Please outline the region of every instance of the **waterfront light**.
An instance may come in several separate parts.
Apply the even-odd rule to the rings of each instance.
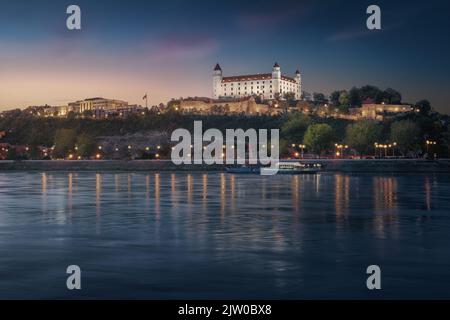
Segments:
[[[73,159],[73,154],[69,154],[68,158],[71,159]]]
[[[99,159],[101,158],[101,155],[100,154],[96,154],[96,158]]]
[[[128,145],[128,149],[131,149],[133,147],[130,145]]]
[[[150,149],[148,146],[144,149],[147,151],[151,150]]]
[[[159,144],[157,147],[158,150],[162,148],[161,147]]]
[[[161,157],[160,156],[158,153],[154,156],[157,158]]]

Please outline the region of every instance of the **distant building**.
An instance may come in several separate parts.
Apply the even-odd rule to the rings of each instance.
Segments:
[[[128,102],[112,99],[107,99],[99,97],[96,97],[69,103],[67,108],[68,112],[73,111],[77,113],[82,113],[87,110],[91,111],[100,110],[111,111],[115,110],[122,109],[128,106]]]
[[[372,102],[366,103],[365,101],[360,108],[349,108],[348,112],[342,112],[336,107],[326,104],[317,106],[309,102],[303,101],[299,101],[296,105],[296,110],[305,114],[312,114],[323,118],[329,117],[350,120],[356,121],[359,120],[377,120],[381,121],[390,116],[397,116],[406,113],[414,112],[414,108],[409,105],[376,104]]]
[[[174,101],[175,109],[186,113],[209,114],[237,114],[244,113],[249,115],[274,114],[280,112],[281,110],[272,107],[266,104],[258,104],[253,97],[218,99],[202,98],[196,97],[198,98],[184,99]]]
[[[362,108],[356,108],[356,110],[360,109],[359,110],[361,118],[368,119],[372,119],[383,120],[387,116],[391,115],[395,115],[403,113],[413,112],[415,110],[409,105],[397,105],[383,104],[367,103],[363,103]]]
[[[296,70],[295,77],[289,77],[281,74],[281,69],[277,62],[273,67],[272,73],[256,74],[250,75],[224,76],[221,68],[219,64],[216,64],[213,75],[213,99],[226,98],[242,98],[252,96],[259,96],[263,99],[268,100],[283,98],[285,93],[293,93],[296,100],[300,100],[302,92],[302,84],[300,71]]]

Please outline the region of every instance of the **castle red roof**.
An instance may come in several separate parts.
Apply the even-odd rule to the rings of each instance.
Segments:
[[[228,82],[249,81],[267,80],[271,80],[272,78],[272,74],[270,73],[266,73],[262,74],[246,75],[222,77],[222,82],[228,83]],[[282,80],[291,82],[295,83],[296,82],[293,78],[282,75],[281,78]]]
[[[263,74],[245,75],[235,76],[223,77],[222,82],[230,82],[243,81],[262,80],[268,80],[272,79],[272,74],[268,73]]]

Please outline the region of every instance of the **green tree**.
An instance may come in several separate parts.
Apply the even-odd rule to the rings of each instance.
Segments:
[[[294,113],[289,116],[287,121],[282,125],[281,130],[283,137],[292,143],[300,143],[303,139],[304,134],[310,123],[309,117],[300,113]]]
[[[398,147],[400,151],[403,155],[407,155],[409,152],[414,151],[418,148],[419,144],[420,133],[420,129],[417,124],[410,120],[401,120],[392,123],[390,129],[390,138],[392,142],[396,142]]]
[[[418,110],[419,108],[419,112],[423,115],[428,115],[432,109],[431,106],[430,102],[427,100],[419,100],[415,105]]]
[[[296,99],[295,98],[295,93],[293,92],[287,92],[285,93],[284,94],[284,98],[289,104],[293,104],[293,101],[294,103]]]
[[[56,157],[60,158],[62,157],[66,157],[68,152],[74,148],[76,140],[76,133],[75,129],[71,129],[65,128],[63,129],[58,129],[55,134],[54,143],[55,148],[53,151],[53,156]]]
[[[95,139],[93,136],[86,134],[82,134],[77,137],[76,141],[77,151],[77,155],[82,157],[84,158],[88,158],[93,155],[96,150],[96,146]]]
[[[330,103],[335,106],[339,106],[340,104],[340,93],[341,95],[340,91],[333,91],[330,96]]]
[[[375,101],[376,103],[380,103],[382,100],[383,93],[378,87],[369,85],[368,85],[361,87],[359,90],[359,96],[361,101],[368,100],[366,99],[371,99]]]
[[[322,154],[331,148],[334,138],[334,134],[333,130],[331,126],[327,124],[311,124],[308,128],[304,136],[304,140],[303,141],[309,150],[317,154]]]
[[[342,105],[348,105],[349,103],[349,95],[347,91],[346,90],[342,90],[340,93],[339,98],[339,104]]]
[[[387,88],[383,93],[383,100],[385,103],[392,104],[400,104],[402,100],[402,98],[401,94],[397,91],[391,88]]]
[[[354,87],[349,91],[348,95],[349,101],[350,106],[355,107],[360,107],[361,105],[361,101],[359,89],[355,87]]]
[[[346,128],[346,132],[345,139],[346,143],[352,148],[356,150],[360,155],[367,154],[369,150],[374,144],[375,142],[379,141],[382,129],[381,126],[374,121],[368,120],[360,121],[353,124],[349,124]]]
[[[328,101],[323,93],[319,93],[315,92],[313,94],[313,99],[315,103],[320,104],[324,104],[328,102]]]

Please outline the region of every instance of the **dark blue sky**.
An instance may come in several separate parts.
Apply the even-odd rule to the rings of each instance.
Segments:
[[[392,87],[402,92],[406,102],[413,102],[427,97],[438,111],[450,112],[449,63],[450,4],[446,1],[288,1],[197,1],[193,0],[139,1],[84,0],[66,1],[0,0],[0,108],[48,103],[61,104],[71,100],[93,96],[108,96],[140,104],[143,93],[148,91],[152,103],[164,102],[172,97],[202,95],[211,96],[211,69],[217,61],[221,64],[225,75],[270,72],[274,62],[279,61],[283,73],[292,74],[298,67],[302,71],[305,91],[329,93],[333,90],[373,84],[383,88]],[[78,4],[82,11],[82,31],[68,31],[65,26],[66,9],[69,4]],[[378,4],[382,10],[382,31],[370,31],[366,29],[366,7],[371,4]]]

